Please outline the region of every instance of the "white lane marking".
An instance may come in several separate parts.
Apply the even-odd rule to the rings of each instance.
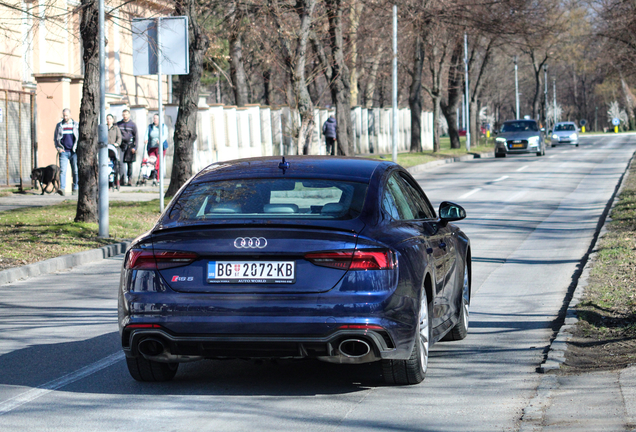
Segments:
[[[0,403],[0,416],[14,409],[65,386],[91,375],[116,363],[126,358],[123,352],[118,352],[68,374],[62,377],[27,391],[12,398]]]
[[[547,158],[553,158],[557,155],[552,155]]]
[[[493,182],[497,182],[505,180],[506,179],[510,177],[508,176],[503,176],[497,179],[492,181]]]
[[[483,189],[481,188],[475,188],[469,192],[459,197],[458,199],[463,199],[467,198],[475,193],[476,193]]]
[[[522,171],[530,166],[528,165],[524,166],[523,166],[519,168],[516,170],[517,172]]]

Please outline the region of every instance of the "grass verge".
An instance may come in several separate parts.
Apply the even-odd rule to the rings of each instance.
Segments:
[[[406,168],[434,161],[436,160],[461,156],[468,154],[465,147],[465,137],[460,138],[460,149],[450,149],[450,139],[447,137],[442,137],[440,141],[440,152],[427,151],[415,153],[399,153],[397,163]],[[494,141],[492,138],[486,139],[485,137],[480,139],[477,145],[472,145],[470,153],[477,153],[490,152],[494,151]],[[391,160],[392,154],[375,154],[368,157],[375,158],[386,159]]]
[[[143,202],[125,202],[111,201],[109,209],[109,232],[111,237],[107,239],[98,238],[98,223],[75,223],[76,202],[65,201],[60,204],[43,207],[20,209],[0,212],[0,236],[2,243],[0,250],[0,270],[23,265],[67,254],[83,251],[134,238],[151,228],[160,215],[158,200]]]
[[[573,366],[583,368],[621,367],[636,362],[636,158],[634,158],[624,181],[623,187],[616,204],[611,213],[606,232],[599,240],[596,247],[597,255],[592,265],[585,293],[577,308],[579,320],[575,331],[574,350],[568,354],[568,362]]]

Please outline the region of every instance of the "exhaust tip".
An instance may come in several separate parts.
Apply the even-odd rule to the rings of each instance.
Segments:
[[[147,338],[139,342],[138,347],[139,352],[143,355],[152,357],[157,356],[161,354],[165,351],[165,346],[161,340],[151,338]]]
[[[366,342],[362,340],[356,339],[347,339],[342,341],[339,345],[338,350],[345,356],[351,358],[358,358],[363,357],[368,354],[371,350],[370,345]]]

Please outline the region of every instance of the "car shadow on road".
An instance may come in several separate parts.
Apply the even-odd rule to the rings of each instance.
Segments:
[[[162,383],[141,383],[133,380],[129,374],[124,359],[59,389],[66,392],[129,395],[202,395],[301,396],[327,394],[347,394],[384,386],[379,362],[360,365],[343,365],[327,363],[312,359],[250,360],[237,359],[225,360],[206,360],[190,363],[181,363],[174,381]],[[36,388],[93,364],[112,354],[121,352],[118,332],[114,332],[81,341],[36,345],[8,353],[0,356],[0,385]]]

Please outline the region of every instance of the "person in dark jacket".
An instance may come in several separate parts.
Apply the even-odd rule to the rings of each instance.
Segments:
[[[123,155],[123,161],[126,168],[125,172],[126,180],[124,183],[125,186],[132,186],[133,164],[136,160],[136,156],[138,139],[138,132],[136,124],[130,119],[130,110],[126,109],[122,113],[123,119],[118,122],[117,124],[121,132],[122,138],[121,148]]]
[[[325,137],[326,143],[326,151],[327,155],[335,155],[335,143],[337,135],[337,125],[335,117],[332,114],[323,125],[323,133]]]
[[[60,187],[57,192],[64,196],[66,184],[66,173],[69,161],[71,164],[73,184],[72,185],[72,193],[76,195],[78,188],[78,175],[77,156],[76,152],[79,138],[79,124],[72,119],[70,109],[66,108],[63,111],[63,119],[56,126],[54,134],[54,141],[56,149],[59,153],[60,173]]]

